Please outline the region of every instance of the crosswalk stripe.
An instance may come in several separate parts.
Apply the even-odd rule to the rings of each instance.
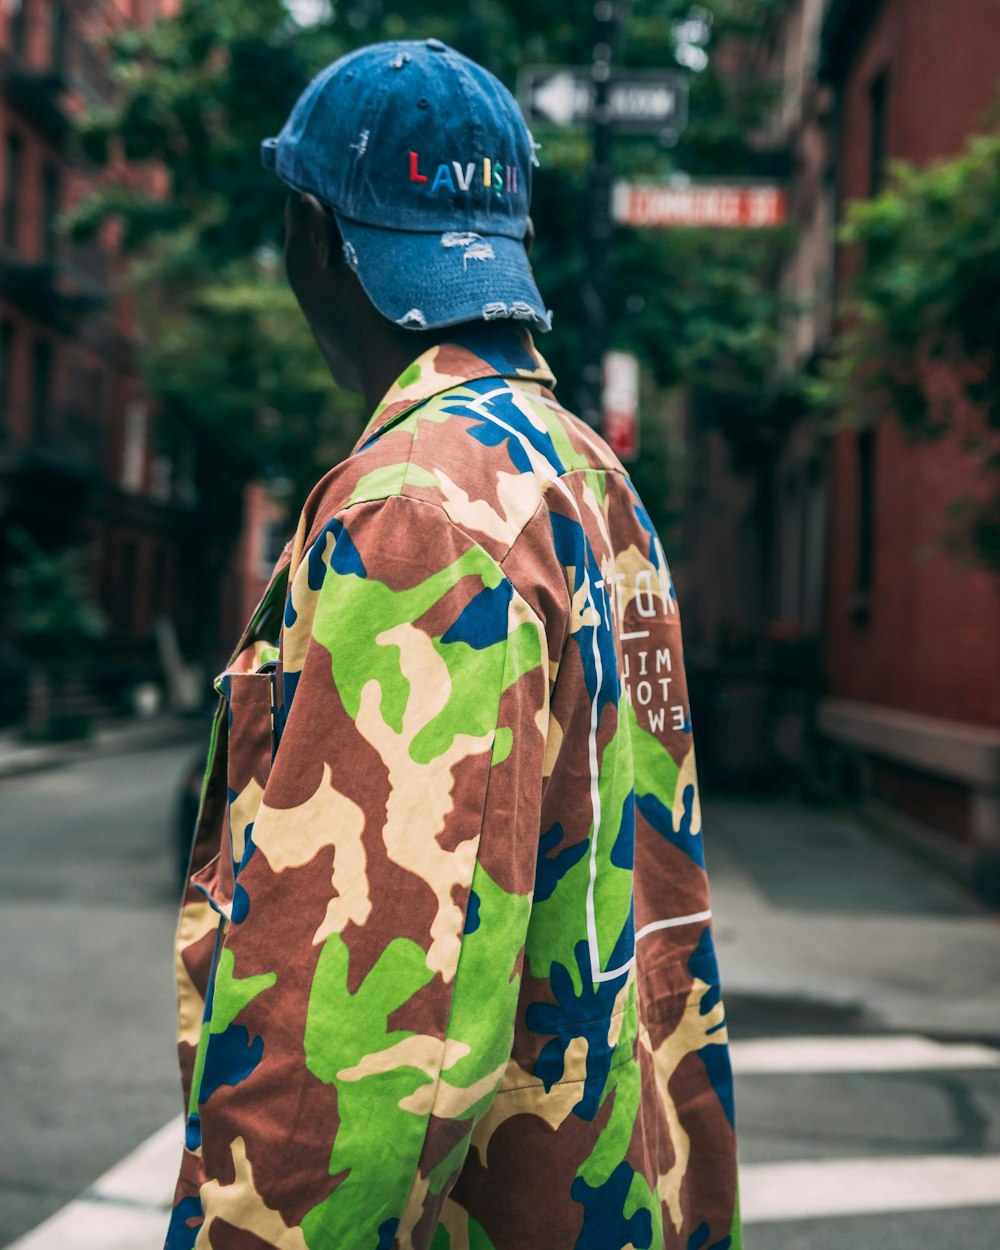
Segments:
[[[155,1206],[168,1210],[172,1202],[177,1171],[180,1164],[184,1135],[183,1121],[178,1119],[165,1125],[96,1181],[87,1195],[96,1201]]]
[[[10,1245],[6,1250],[153,1250],[162,1244],[166,1234],[169,1212],[152,1207],[139,1207],[79,1199],[68,1204],[38,1227]]]
[[[730,1042],[730,1052],[734,1070],[740,1076],[775,1074],[814,1073],[853,1073],[953,1069],[978,1069],[1000,1067],[1000,1049],[978,1044],[942,1042],[916,1035],[889,1036],[800,1036],[784,1038],[773,1037]]]
[[[933,1209],[1000,1205],[1000,1155],[967,1155],[878,1157],[743,1164],[740,1169],[741,1213],[746,1224]],[[183,1133],[181,1121],[171,1121],[96,1181],[86,1193],[7,1248],[11,1250],[128,1250],[160,1244],[164,1236]],[[822,1036],[773,1037],[730,1042],[733,1067],[738,1076],[909,1071],[945,1069],[987,1069],[1000,1067],[1000,1050],[985,1045],[940,1041],[913,1034],[864,1037]]]
[[[942,1156],[863,1158],[819,1161],[748,1164],[740,1168],[740,1203],[743,1220],[747,1224],[881,1213],[1000,1205],[1000,1155],[984,1156],[952,1155]]]
[[[8,1246],[7,1250],[148,1250],[163,1244],[183,1142],[183,1120],[177,1119],[169,1122],[103,1175],[78,1199],[68,1204],[24,1236]]]

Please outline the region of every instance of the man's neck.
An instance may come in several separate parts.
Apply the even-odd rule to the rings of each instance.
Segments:
[[[380,319],[367,327],[368,331],[363,337],[363,350],[360,354],[359,371],[367,413],[370,418],[390,388],[412,362],[433,346],[460,338],[472,329],[479,329],[480,323],[468,323],[439,329],[414,331],[390,325]]]
[[[426,350],[448,334],[442,332],[408,331],[380,322],[372,325],[365,339],[358,364],[367,415],[371,417],[391,386],[410,364]]]

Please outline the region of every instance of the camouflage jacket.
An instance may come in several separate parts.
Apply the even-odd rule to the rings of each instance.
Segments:
[[[295,536],[225,675],[178,937],[181,1060],[188,1097],[187,1139],[167,1247],[303,1250],[620,1250],[625,1247],[736,1250],[740,1245],[732,1077],[712,932],[677,603],[662,549],[626,472],[601,440],[554,400],[551,375],[526,332],[492,326],[422,354],[391,388],[350,457],[327,474],[308,499]]]

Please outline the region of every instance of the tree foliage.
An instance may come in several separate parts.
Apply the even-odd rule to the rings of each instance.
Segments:
[[[955,500],[948,540],[950,547],[970,552],[988,567],[1000,568],[1000,133],[973,136],[960,156],[923,170],[901,163],[894,166],[891,185],[873,200],[852,204],[842,240],[859,248],[859,265],[850,290],[849,318],[840,340],[832,391],[861,420],[891,407],[913,439],[937,439],[956,434],[981,467],[981,476],[968,495]]]
[[[168,418],[195,429],[220,449],[203,491],[229,489],[252,474],[286,478],[299,499],[314,477],[349,448],[363,419],[356,398],[335,392],[279,271],[284,189],[259,163],[259,140],[277,132],[308,77],[343,52],[374,40],[438,36],[478,60],[512,86],[519,67],[531,63],[587,64],[591,56],[589,13],[558,0],[416,0],[403,6],[376,0],[346,0],[333,6],[329,20],[307,29],[296,25],[280,0],[184,0],[176,17],[117,36],[110,53],[120,103],[85,117],[79,135],[85,152],[106,170],[101,188],[75,211],[72,228],[81,235],[118,220],[125,245],[139,261],[133,268],[144,332],[144,368]],[[752,232],[618,230],[615,245],[611,317],[616,345],[636,350],[658,387],[687,381],[741,397],[749,423],[769,399],[778,320],[774,298],[761,280],[782,240]],[[615,164],[621,175],[661,180],[676,172],[727,174],[748,172],[745,137],[762,118],[771,96],[761,87],[734,83],[717,69],[714,47],[753,30],[786,0],[715,0],[700,7],[712,24],[707,68],[691,77],[690,124],[672,149],[649,136],[618,138]],[[538,240],[533,261],[541,290],[555,313],[555,333],[541,345],[560,378],[560,392],[571,400],[583,362],[579,292],[586,263],[585,220],[590,141],[581,131],[540,128],[535,137],[543,144],[532,209]],[[675,23],[691,14],[689,0],[633,0],[619,57],[625,65],[675,67]],[[134,175],[135,161],[164,172],[167,190]],[[658,471],[648,460],[636,476]],[[122,177],[122,156],[134,166]]]
[[[12,527],[6,535],[13,552],[14,560],[7,572],[7,589],[12,599],[14,631],[22,646],[37,654],[54,658],[77,655],[104,632],[104,620],[90,597],[86,569],[86,552],[66,547],[54,552],[45,551],[22,527]]]

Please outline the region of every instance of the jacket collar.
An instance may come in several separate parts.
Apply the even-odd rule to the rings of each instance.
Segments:
[[[556,381],[547,363],[535,347],[530,332],[524,327],[502,327],[485,325],[464,331],[454,338],[433,346],[417,357],[394,382],[378,406],[355,447],[355,453],[383,433],[387,427],[413,408],[435,395],[467,382],[490,377],[517,378],[551,388]]]

